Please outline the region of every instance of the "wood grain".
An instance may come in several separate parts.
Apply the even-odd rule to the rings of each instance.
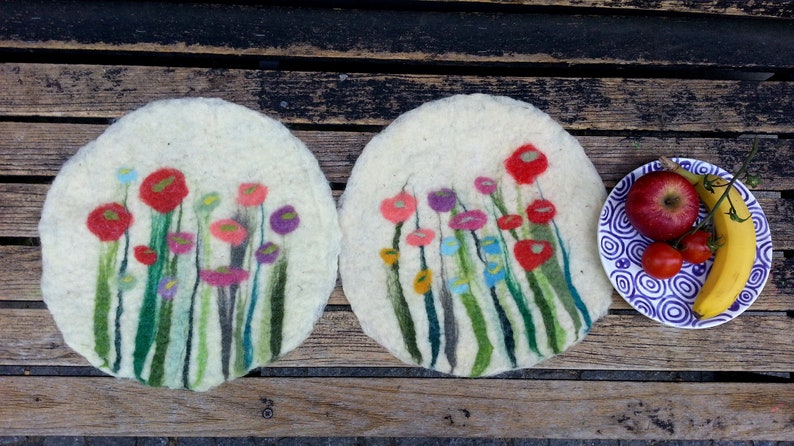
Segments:
[[[432,2],[440,1],[447,4],[507,5],[511,6],[522,5],[536,7],[549,6],[571,8],[601,8],[618,13],[624,13],[628,11],[642,11],[668,13],[673,12],[703,14],[710,14],[767,17],[792,17],[794,13],[794,7],[790,2],[770,0],[748,2],[744,0],[699,0],[695,2],[684,0],[524,0],[417,0]]]
[[[655,160],[659,155],[687,157],[704,160],[730,171],[736,171],[752,145],[752,138],[652,137],[582,135],[577,137],[607,186],[611,187],[625,175],[640,165]],[[80,147],[97,138],[109,126],[98,124],[5,122],[0,122],[0,142],[0,176],[37,177],[54,176],[68,158],[74,155]],[[345,183],[356,160],[365,146],[378,133],[335,130],[294,130],[294,134],[306,144],[316,157],[328,180],[335,183]],[[761,138],[759,142],[761,155],[752,163],[752,170],[763,178],[762,190],[794,190],[794,163],[789,162],[794,156],[794,139]]]
[[[707,330],[685,330],[666,327],[639,315],[608,315],[595,324],[589,336],[563,354],[539,364],[537,368],[582,370],[753,371],[783,372],[794,370],[794,319],[779,313],[743,315],[727,324]],[[354,314],[348,311],[326,311],[318,322],[313,333],[301,346],[272,365],[278,367],[407,367],[383,348],[364,334]],[[44,310],[0,309],[0,334],[4,341],[0,347],[0,365],[35,366],[85,366],[87,362],[65,345],[49,313]]]
[[[0,430],[8,435],[257,436],[416,436],[568,438],[583,439],[674,439],[791,440],[793,425],[791,403],[794,398],[794,387],[784,384],[613,382],[374,378],[242,378],[203,394],[146,388],[135,383],[104,378],[76,378],[0,377],[0,391],[4,396],[4,404],[0,406]]]
[[[576,14],[524,11],[443,11],[407,9],[297,8],[255,5],[183,4],[164,2],[115,2],[110,4],[80,0],[63,4],[29,0],[3,3],[6,19],[0,25],[0,48],[84,51],[153,55],[227,56],[233,64],[242,56],[285,60],[284,64],[299,63],[307,59],[357,62],[362,60],[407,64],[539,64],[559,66],[581,65],[698,67],[761,70],[778,67],[786,69],[792,65],[791,43],[794,33],[785,21],[761,18],[765,16],[791,16],[791,4],[777,5],[769,0],[754,2],[741,10],[760,8],[754,20],[729,17],[615,14],[615,8],[603,14]],[[622,1],[616,5],[628,13],[643,9],[659,10],[689,1]],[[613,1],[589,1],[582,6],[599,7]],[[739,12],[734,1],[724,6],[724,10]],[[224,17],[223,27],[218,25],[217,17]]]
[[[116,118],[155,99],[191,96],[216,96],[259,110],[288,124],[386,125],[399,115],[428,101],[455,94],[478,92],[510,96],[533,104],[573,130],[765,133],[788,133],[791,129],[790,116],[794,115],[794,88],[793,83],[670,79],[488,77],[471,76],[300,72],[122,66],[28,64],[0,64],[0,115],[11,117],[37,116],[87,118]]]
[[[4,271],[0,278],[0,302],[7,301],[40,302],[42,298],[39,282],[41,271],[41,259],[40,248],[35,246],[0,246],[0,271]],[[776,256],[773,260],[769,279],[764,289],[763,295],[752,306],[753,311],[794,311],[794,259],[789,259],[782,256]],[[340,279],[329,297],[328,305],[348,305]],[[631,308],[617,293],[613,293],[612,309],[626,310]]]

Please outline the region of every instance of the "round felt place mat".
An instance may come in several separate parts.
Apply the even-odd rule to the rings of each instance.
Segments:
[[[344,238],[339,267],[345,292],[366,333],[403,361],[460,376],[480,376],[528,366],[560,353],[583,338],[595,321],[607,311],[612,289],[600,266],[596,241],[597,214],[606,196],[604,185],[578,142],[547,115],[530,105],[504,97],[472,95],[456,96],[428,103],[402,116],[368,144],[356,164],[343,197],[339,216]]]
[[[294,348],[309,335],[334,285],[340,236],[333,200],[327,183],[313,155],[283,125],[250,109],[220,100],[199,98],[157,101],[131,113],[108,128],[96,141],[89,143],[64,165],[48,193],[39,227],[43,254],[43,297],[67,343],[96,367],[115,376],[133,378],[149,385],[205,390],[275,359]]]

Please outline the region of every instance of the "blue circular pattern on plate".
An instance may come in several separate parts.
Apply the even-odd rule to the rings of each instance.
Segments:
[[[772,258],[772,246],[771,233],[768,222],[757,200],[745,185],[738,181],[733,185],[747,203],[756,231],[757,246],[755,262],[747,284],[733,305],[720,315],[704,320],[698,320],[690,309],[712,265],[712,260],[696,265],[685,262],[680,273],[668,280],[656,280],[643,271],[640,261],[642,253],[651,240],[638,233],[630,224],[625,212],[625,197],[636,179],[649,172],[662,169],[658,162],[651,162],[636,169],[625,177],[613,188],[602,209],[599,220],[598,243],[602,265],[617,292],[634,308],[642,314],[665,325],[683,328],[706,328],[722,324],[741,314],[757,299],[769,276]],[[700,174],[714,174],[730,180],[733,175],[707,162],[685,158],[673,158],[681,165],[691,171]],[[706,216],[706,209],[701,205],[700,219]]]

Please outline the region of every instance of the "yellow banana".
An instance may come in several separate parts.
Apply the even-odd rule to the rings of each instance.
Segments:
[[[693,305],[693,310],[700,319],[711,318],[727,310],[735,301],[739,294],[745,287],[755,260],[756,244],[756,234],[753,222],[750,218],[750,213],[744,200],[736,189],[732,187],[727,198],[722,201],[713,216],[713,223],[716,235],[721,245],[716,251],[712,268]],[[690,172],[671,160],[663,158],[661,162],[664,167],[683,176],[692,183],[705,206],[710,210],[716,205],[728,182],[720,177],[713,175],[700,175]],[[748,218],[744,221],[736,221],[730,217],[731,204],[739,218]],[[715,190],[709,191],[705,187],[706,182],[712,182]]]

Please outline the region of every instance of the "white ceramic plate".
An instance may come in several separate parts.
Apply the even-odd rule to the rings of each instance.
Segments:
[[[699,266],[685,262],[681,272],[668,280],[658,280],[645,273],[641,266],[641,255],[651,240],[638,233],[629,222],[625,212],[625,201],[627,193],[636,179],[649,172],[662,169],[658,162],[651,162],[636,169],[618,182],[608,197],[600,214],[598,236],[599,252],[603,267],[615,289],[631,306],[644,315],[665,325],[683,328],[704,328],[716,326],[729,321],[743,312],[757,299],[768,278],[772,260],[772,240],[768,222],[757,200],[740,180],[733,184],[747,202],[756,231],[757,245],[755,262],[748,283],[730,308],[718,316],[703,320],[697,319],[691,308],[695,298],[704,282],[712,264],[712,259]],[[699,174],[715,174],[730,180],[733,175],[707,162],[685,158],[674,159],[685,168]],[[706,213],[705,208],[701,205],[701,219]]]

